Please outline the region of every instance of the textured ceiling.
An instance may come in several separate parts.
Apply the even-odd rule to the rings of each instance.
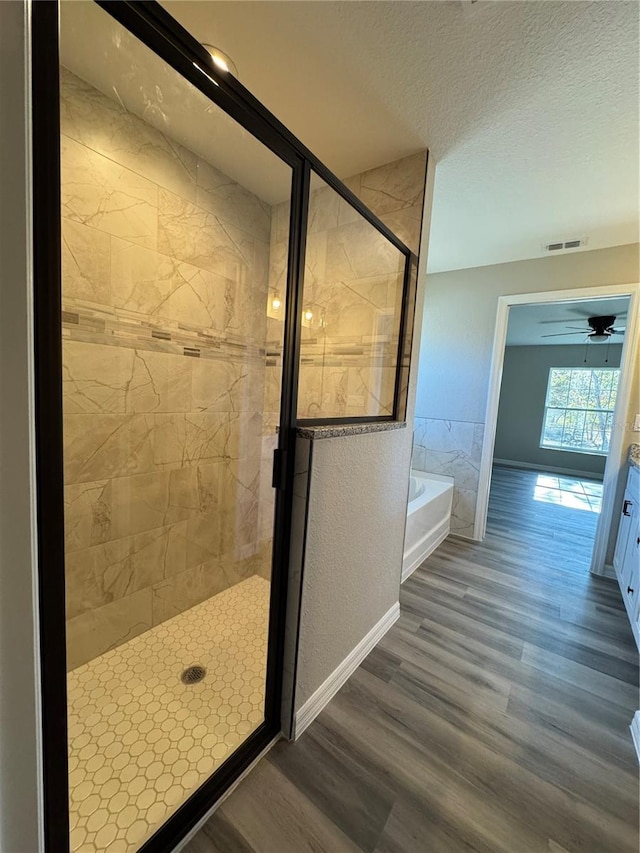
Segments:
[[[514,306],[510,308],[506,344],[510,346],[533,345],[563,345],[580,344],[586,341],[587,334],[567,334],[579,330],[588,330],[588,318],[594,316],[616,316],[615,328],[620,331],[626,327],[629,297],[618,298],[594,299],[572,302],[557,302],[541,304]],[[610,343],[623,344],[624,334],[617,334],[610,339]],[[555,334],[556,337],[543,337]]]
[[[638,240],[638,196],[639,6],[634,2],[478,2],[472,5],[453,2],[195,2],[168,0],[162,4],[202,41],[219,45],[233,57],[242,81],[339,175],[345,176],[429,146],[438,162],[429,267],[432,272],[541,256],[543,243],[586,236],[589,250]]]

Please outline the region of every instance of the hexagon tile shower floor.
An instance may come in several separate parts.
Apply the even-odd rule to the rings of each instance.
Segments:
[[[72,853],[133,853],[263,720],[270,584],[255,575],[69,673],[68,678],[71,845]],[[185,684],[180,677],[191,664],[206,668],[203,680]]]

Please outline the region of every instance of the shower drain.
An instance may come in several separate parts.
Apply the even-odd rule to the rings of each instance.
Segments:
[[[194,684],[200,682],[206,674],[206,670],[203,666],[195,664],[195,665],[190,666],[183,671],[181,675],[181,681],[185,684]]]

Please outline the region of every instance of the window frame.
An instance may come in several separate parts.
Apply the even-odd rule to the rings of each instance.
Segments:
[[[597,413],[611,415],[615,415],[618,388],[616,385],[616,396],[612,408],[589,408],[581,406],[549,406],[549,398],[552,388],[552,379],[554,371],[584,372],[603,371],[617,374],[619,379],[621,367],[553,367],[549,367],[539,443],[539,449],[583,454],[588,455],[606,457],[609,452],[611,432],[609,434],[609,447],[605,450],[595,450],[591,448],[551,445],[545,443],[545,432],[547,421],[547,411],[552,410],[567,412]],[[613,422],[610,430],[613,431]]]

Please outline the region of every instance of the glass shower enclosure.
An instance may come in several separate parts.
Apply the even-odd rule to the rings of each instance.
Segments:
[[[274,278],[284,306],[289,223],[277,221],[272,209],[291,194],[291,168],[93,2],[66,2],[61,5],[60,74],[62,273],[62,350],[70,826],[71,850],[136,850],[264,721],[275,494],[271,476],[281,404],[281,363],[268,354],[282,351],[284,308],[273,304]],[[278,256],[271,251],[278,228]]]
[[[79,853],[170,850],[279,732],[288,544],[296,420],[401,418],[408,363],[415,256],[351,193],[157,4],[65,0],[34,5],[34,99],[43,107],[34,113],[37,428],[43,673],[45,807],[49,847]]]

